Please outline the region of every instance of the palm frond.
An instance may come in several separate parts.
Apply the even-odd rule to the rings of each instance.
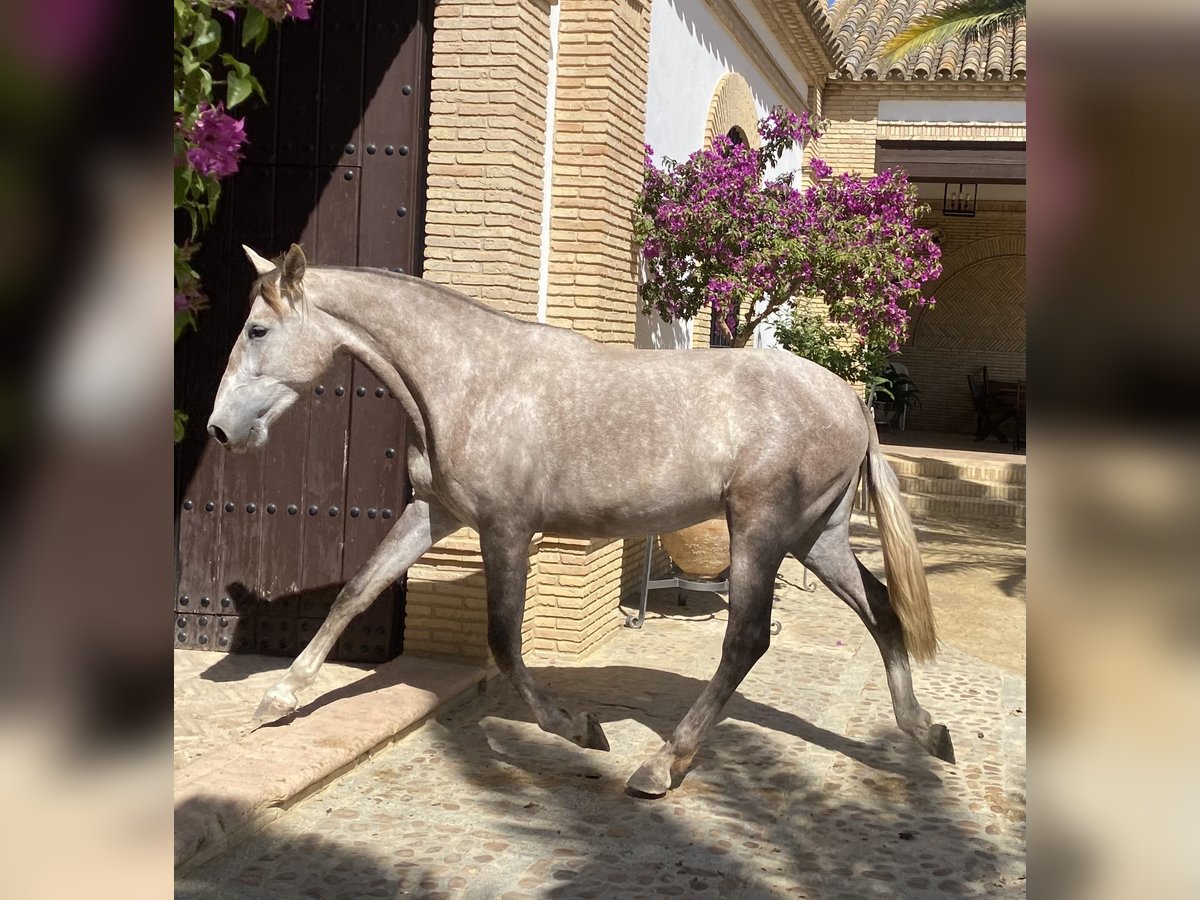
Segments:
[[[895,61],[918,49],[943,43],[956,37],[968,42],[978,39],[987,40],[1002,28],[1013,25],[1026,17],[1026,0],[956,0],[936,13],[918,18],[888,42],[880,53],[885,61]]]

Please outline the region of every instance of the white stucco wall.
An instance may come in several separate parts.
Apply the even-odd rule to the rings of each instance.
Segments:
[[[1026,101],[1001,100],[930,100],[908,99],[881,99],[878,108],[878,119],[882,122],[931,122],[1024,124],[1026,120]]]
[[[656,161],[667,157],[681,161],[702,145],[708,112],[717,84],[726,73],[737,72],[750,84],[760,118],[776,105],[785,105],[783,99],[745,49],[730,35],[703,0],[657,0],[652,4],[645,142],[653,147]],[[637,347],[673,348],[691,346],[691,323],[664,324],[657,318],[638,314],[635,341]],[[775,57],[777,65],[793,80],[792,89],[807,99],[808,87],[753,12],[748,6],[743,6],[743,15],[752,26],[759,26],[760,40]],[[803,159],[799,146],[785,153],[776,171],[798,170]],[[756,346],[770,340],[770,328],[756,335]]]

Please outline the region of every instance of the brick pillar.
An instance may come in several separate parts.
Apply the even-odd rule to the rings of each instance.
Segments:
[[[441,2],[435,7],[434,20],[424,278],[452,287],[519,317],[536,319],[540,252],[545,119],[550,41],[548,5],[533,0]],[[477,533],[464,528],[429,553],[408,571],[405,652],[483,663],[487,660],[485,587]],[[526,644],[532,644],[534,609],[527,611]],[[532,598],[537,588],[536,569],[529,588]]]
[[[498,0],[494,2],[441,2],[435,9],[426,239],[425,278],[452,286],[509,313],[532,319],[537,316],[549,48],[549,7],[533,0]],[[610,343],[632,346],[637,300],[631,221],[633,202],[640,188],[649,41],[649,3],[636,0],[562,0],[552,176],[547,321]],[[523,644],[560,654],[583,652],[614,632],[621,620],[616,608],[619,595],[635,593],[643,541],[583,541],[546,536],[533,542]],[[486,602],[477,534],[465,528],[421,559],[409,572],[406,650],[419,654],[486,661]]]
[[[547,322],[568,327],[601,341],[632,347],[638,302],[631,215],[641,186],[649,46],[649,3],[636,0],[561,0],[552,186],[551,238]]]
[[[650,33],[648,0],[561,0],[552,177],[547,322],[573,329],[603,342],[632,347],[639,304],[631,216],[641,185]],[[596,541],[545,536],[538,559],[540,579],[534,647],[563,655],[584,653],[614,633],[621,623],[618,601],[635,593],[644,540]]]
[[[434,22],[424,278],[451,286],[504,311],[526,318],[535,318],[540,255],[545,113],[550,45],[548,6],[531,0],[476,2],[441,2],[435,7]]]

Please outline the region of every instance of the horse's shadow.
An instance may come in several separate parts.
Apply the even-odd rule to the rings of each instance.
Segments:
[[[569,667],[541,666],[530,667],[536,683],[572,711],[592,710],[602,724],[631,719],[667,741],[679,720],[708,682],[668,671],[635,666],[610,665]],[[912,759],[898,759],[895,748],[912,741],[895,727],[875,741],[865,742],[851,739],[814,724],[796,714],[760,703],[736,692],[722,711],[721,720],[732,719],[790,736],[854,760],[873,769],[920,780],[940,781],[929,765],[914,767]],[[364,694],[392,684],[394,677],[383,671],[328,692],[301,707],[290,716],[262,727],[283,727],[341,699]],[[533,715],[505,678],[493,679],[480,712],[512,723],[533,724]],[[520,768],[531,768],[523,756],[510,757],[493,748],[489,752]],[[696,759],[697,766],[713,755],[706,741]],[[410,676],[407,683],[416,688],[426,687]]]

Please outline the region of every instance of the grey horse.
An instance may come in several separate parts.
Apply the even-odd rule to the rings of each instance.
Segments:
[[[893,472],[881,453],[872,417],[849,384],[812,362],[778,351],[666,352],[607,347],[565,329],[518,320],[446,288],[412,277],[374,270],[308,266],[299,245],[273,262],[245,247],[257,271],[248,318],[233,347],[208,424],[210,435],[231,451],[263,445],[271,425],[328,367],[336,353],[347,352],[366,364],[400,401],[408,416],[408,469],[415,497],[364,566],[342,589],[324,623],[281,680],[266,693],[256,715],[263,721],[290,714],[345,627],[429,548],[464,524],[479,531],[487,588],[489,646],[497,665],[527,702],[540,727],[586,748],[608,750],[607,738],[593,713],[569,713],[536,686],[520,654],[530,540],[538,532],[581,537],[619,537],[669,531],[723,514],[731,535],[729,618],[718,670],[670,737],[627,781],[631,793],[658,797],[681,781],[711,724],[753,665],[768,650],[775,574],[790,552],[860,616],[882,652],[898,726],[934,756],[954,762],[950,733],[921,707],[913,692],[909,659],[932,659],[937,647],[932,610],[915,534]],[[849,519],[861,472],[872,501],[884,554],[887,588],[859,563],[849,544]]]

